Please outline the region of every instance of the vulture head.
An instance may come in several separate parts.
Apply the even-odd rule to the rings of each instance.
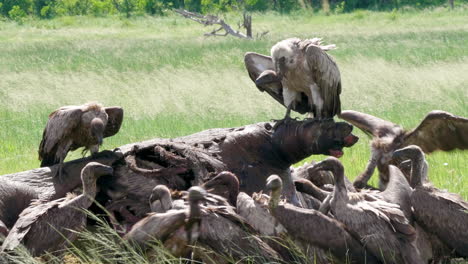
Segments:
[[[95,182],[99,177],[107,175],[112,175],[113,173],[113,168],[109,166],[107,166],[97,162],[89,162],[82,170],[81,174],[82,182],[84,183]]]
[[[275,66],[275,70],[279,78],[282,78],[289,69],[295,69],[298,62],[300,54],[299,52],[299,45],[300,39],[296,38],[286,39],[281,41],[274,45],[271,49],[271,55],[273,62]]]
[[[91,135],[90,136],[100,145],[102,145],[104,134],[104,132],[106,124],[104,124],[103,120],[99,118],[95,118],[91,121],[90,125],[91,129],[90,130]]]
[[[279,202],[282,189],[283,183],[281,179],[278,175],[272,175],[267,178],[266,185],[266,189],[270,191],[271,191],[270,199],[269,204],[270,208],[272,209],[276,208]]]
[[[317,171],[330,171],[334,175],[335,183],[335,187],[341,188],[345,188],[346,189],[344,182],[344,168],[342,164],[337,158],[333,157],[328,157],[328,158],[320,162],[319,162],[312,167],[312,170]]]

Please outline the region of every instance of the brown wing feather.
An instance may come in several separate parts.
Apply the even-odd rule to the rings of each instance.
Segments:
[[[43,200],[37,200],[33,201],[29,207],[23,210],[14,226],[11,229],[2,246],[2,251],[7,250],[12,250],[17,247],[28,233],[32,226],[40,217],[46,213],[52,208],[57,206],[67,198],[62,198],[50,202]]]
[[[266,71],[273,71],[275,70],[273,62],[271,57],[252,52],[247,52],[244,57],[244,62],[250,78],[255,83],[257,79],[260,75]],[[265,91],[272,97],[281,104],[286,107],[284,104],[283,92],[283,88],[281,82],[279,81],[261,85],[256,85],[261,92]],[[301,93],[301,96],[305,98],[299,102],[296,102],[296,106],[293,106],[292,110],[301,113],[299,114],[304,114],[312,111],[308,102],[307,98],[305,94]]]
[[[43,133],[43,137],[39,147],[39,160],[49,160],[54,159],[57,163],[59,158],[60,153],[56,153],[61,144],[66,144],[66,139],[76,127],[80,124],[81,118],[82,112],[83,114],[82,106],[67,106],[59,109],[53,112],[49,115],[49,119]]]
[[[338,67],[332,57],[326,53],[323,49],[315,45],[309,45],[306,50],[306,59],[308,64],[311,69],[314,80],[319,87],[321,96],[324,101],[323,112],[323,116],[328,117],[332,117],[341,112],[340,93],[341,95],[341,79]]]
[[[414,144],[419,146],[425,153],[429,153],[438,150],[448,151],[456,149],[468,149],[468,118],[460,117],[444,111],[432,111],[426,115],[426,116],[419,126],[406,134],[404,141],[405,146]]]
[[[379,118],[371,115],[352,110],[345,110],[347,111],[342,111],[339,117],[344,120],[348,122],[362,130],[364,132],[372,135],[375,137],[379,137],[383,135],[379,134],[384,130],[389,131],[393,130],[391,129],[398,126],[393,123]]]
[[[120,107],[105,107],[104,109],[108,116],[108,120],[104,133],[104,137],[109,137],[114,135],[117,134],[121,126],[123,120],[124,112],[122,108]]]

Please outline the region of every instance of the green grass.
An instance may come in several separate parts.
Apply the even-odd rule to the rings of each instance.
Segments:
[[[125,120],[120,132],[116,136],[106,139],[102,149],[110,149],[127,143],[158,137],[176,137],[215,127],[232,127],[281,117],[285,110],[272,99],[258,91],[247,75],[243,65],[243,53],[252,51],[268,54],[271,46],[279,40],[289,37],[323,37],[326,43],[335,43],[339,48],[331,53],[339,64],[343,80],[342,109],[352,109],[372,114],[410,128],[416,126],[428,111],[435,109],[445,110],[461,116],[468,116],[468,44],[468,11],[464,6],[453,11],[437,9],[420,12],[411,11],[394,13],[361,11],[357,13],[327,16],[300,12],[287,16],[270,13],[253,15],[253,32],[270,31],[262,40],[246,41],[229,37],[209,38],[202,35],[210,29],[175,15],[160,18],[139,17],[128,20],[119,18],[64,17],[51,20],[28,20],[22,26],[11,22],[0,22],[0,175],[39,167],[37,148],[49,113],[60,106],[95,101],[108,105],[119,105],[125,108]],[[437,153],[429,156],[430,176],[435,185],[468,198],[468,153],[460,151],[448,153]],[[355,147],[346,150],[343,159],[348,177],[353,178],[362,171],[369,156],[368,137],[355,129],[361,140]],[[229,23],[236,24],[241,16],[233,13],[226,15]],[[69,159],[80,157],[77,151],[69,155]],[[320,155],[312,159],[323,159]]]

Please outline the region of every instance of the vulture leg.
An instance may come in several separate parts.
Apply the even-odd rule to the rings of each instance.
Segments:
[[[314,117],[318,119],[321,119],[322,117],[322,111],[324,102],[321,96],[319,91],[319,87],[314,82],[314,84],[310,86],[310,87],[312,98],[309,97],[309,104],[313,110],[315,105],[315,110]]]
[[[294,119],[290,117],[291,110],[293,106],[293,103],[292,103],[288,105],[286,113],[284,118],[280,120],[271,120],[275,122],[275,125],[273,126],[273,130],[275,130],[280,126],[284,124],[286,124],[290,122],[290,121]]]
[[[379,156],[377,151],[373,150],[372,151],[371,157],[369,160],[366,166],[366,167],[365,171],[358,176],[353,183],[354,187],[360,189],[368,187],[367,183],[371,177],[374,172],[378,162]]]

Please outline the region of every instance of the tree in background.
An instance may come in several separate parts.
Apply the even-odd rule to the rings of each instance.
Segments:
[[[330,5],[329,0],[322,0],[322,8],[325,13],[328,14],[330,13]]]
[[[25,16],[32,13],[33,0],[0,0],[1,12],[1,14],[7,17],[11,17],[9,13],[13,8],[13,7],[17,6],[13,12],[13,13],[18,14],[23,14],[24,12],[24,16]]]

